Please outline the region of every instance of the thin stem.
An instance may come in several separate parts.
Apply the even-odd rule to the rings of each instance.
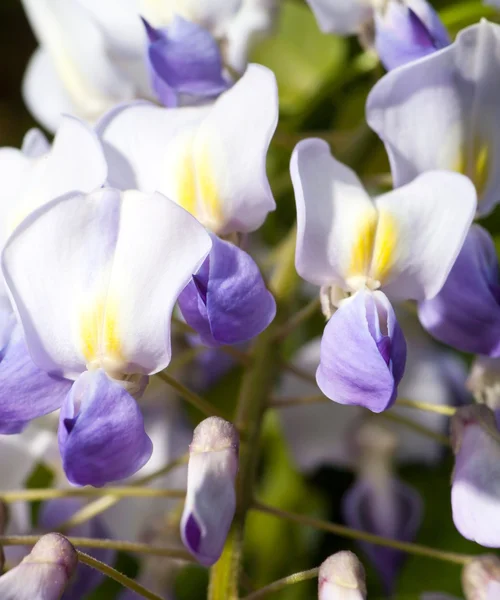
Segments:
[[[162,600],[162,598],[149,590],[137,582],[118,571],[112,567],[82,552],[77,551],[78,557],[80,562],[89,566],[102,573],[106,576],[116,581],[124,587],[149,600]]]
[[[182,398],[188,402],[206,416],[224,416],[210,403],[187,387],[179,381],[170,375],[166,371],[162,371],[156,375],[177,391]]]
[[[119,551],[149,555],[166,557],[189,562],[194,562],[194,558],[186,551],[133,542],[91,538],[75,537],[66,537],[74,546],[90,548],[111,549]],[[0,536],[0,546],[32,546],[37,543],[41,536],[31,536]]]
[[[314,568],[306,571],[299,572],[275,581],[244,597],[243,600],[257,600],[266,596],[271,593],[280,591],[290,585],[317,578],[319,573],[319,568]]]
[[[339,536],[362,541],[391,548],[412,554],[443,561],[463,565],[470,563],[474,558],[474,556],[443,551],[417,544],[396,540],[357,530],[338,524],[325,521],[304,515],[300,515],[276,508],[258,502],[253,505],[254,509],[274,516],[283,519],[338,535]]]
[[[439,405],[423,402],[405,399],[398,398],[395,404],[402,406],[436,413],[447,416],[453,416],[456,412],[456,407],[449,406],[445,405]]]
[[[421,424],[414,421],[400,414],[389,411],[378,413],[377,417],[395,422],[416,432],[430,438],[443,445],[451,447],[450,439],[446,436],[430,429]]]
[[[273,397],[270,403],[270,407],[277,408],[277,409],[282,408],[293,406],[299,406],[322,403],[331,402],[327,397],[321,394],[316,395],[297,397]]]
[[[115,496],[108,495],[95,501],[91,502],[75,513],[67,520],[58,527],[59,532],[65,532],[76,526],[86,522],[118,503],[122,498]],[[142,477],[132,483],[133,488],[146,485],[161,477],[166,475],[176,468],[186,463],[189,457],[188,452],[180,457],[172,461],[163,467],[146,476]]]
[[[57,489],[46,488],[40,489],[25,489],[13,491],[0,492],[0,500],[9,503],[21,501],[34,501],[74,497],[111,496],[120,498],[133,497],[151,497],[174,498],[185,498],[185,490],[179,489],[167,489],[145,488],[134,486],[126,487],[90,488],[79,488]]]
[[[318,312],[321,306],[319,297],[313,299],[295,314],[283,327],[278,330],[277,335],[277,339],[283,339],[296,329],[298,326]]]
[[[171,360],[168,366],[169,373],[175,372],[189,364],[191,362],[199,355],[205,351],[205,347],[200,345],[201,346],[194,346],[186,349],[177,356]]]

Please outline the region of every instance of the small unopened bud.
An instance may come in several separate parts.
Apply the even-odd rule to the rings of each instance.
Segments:
[[[498,594],[500,591],[500,559],[494,555],[485,555],[477,558],[463,568],[462,575],[462,585],[466,600],[495,600],[500,597]]]
[[[238,460],[239,440],[237,431],[232,424],[218,417],[211,417],[201,422],[195,429],[192,441],[188,466],[187,491],[185,506],[181,522],[181,534],[184,545],[202,565],[211,566],[219,559],[235,512],[236,503],[235,482],[238,469]]]
[[[42,537],[18,566],[8,572],[0,578],[0,599],[5,600],[60,600],[77,567],[78,561],[76,550],[66,538],[59,534],[51,533]]]
[[[473,363],[467,382],[467,387],[473,394],[477,402],[485,404],[493,410],[500,409],[500,359],[483,356],[478,356]]]
[[[323,562],[319,569],[318,596],[318,600],[366,600],[366,595],[365,572],[363,566],[354,553],[347,551],[342,551],[331,556]]]

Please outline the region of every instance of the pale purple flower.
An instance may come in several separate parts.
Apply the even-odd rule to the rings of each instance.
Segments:
[[[407,184],[420,174],[436,169],[446,169],[466,174],[475,184],[478,196],[477,216],[488,214],[500,200],[499,188],[500,172],[494,167],[500,141],[498,92],[496,83],[500,76],[500,26],[483,20],[478,24],[464,29],[450,46],[425,58],[390,72],[374,86],[367,100],[367,121],[384,142],[389,156],[394,183],[397,187]]]
[[[110,184],[119,189],[137,189],[146,193],[161,192],[188,210],[204,225],[216,234],[225,235],[234,232],[250,232],[259,228],[269,212],[276,208],[266,173],[266,154],[277,124],[278,114],[277,84],[273,73],[263,66],[252,64],[236,84],[220,96],[212,106],[169,109],[146,103],[139,103],[118,107],[103,118],[97,128],[107,150]]]
[[[487,547],[500,547],[500,491],[498,485],[500,474],[500,434],[496,414],[484,405],[473,405],[460,408],[452,419],[452,440],[455,457],[455,466],[452,479],[451,499],[454,523],[460,533],[465,537]]]
[[[164,369],[170,361],[170,316],[178,295],[210,251],[211,240],[201,225],[186,212],[160,194],[146,195],[136,191],[120,192],[110,188],[90,194],[68,194],[43,207],[28,217],[9,239],[2,257],[3,273],[22,325],[27,346],[35,365],[48,373],[76,381],[63,402],[60,417],[59,442],[66,473],[73,483],[102,485],[108,481],[128,477],[144,465],[151,455],[151,442],[145,432],[142,417],[134,398],[142,393],[150,375]],[[27,404],[34,413],[38,408],[36,399],[10,397],[11,420],[23,420]],[[47,409],[40,406],[40,415]]]
[[[473,600],[495,600],[500,597],[500,560],[496,555],[491,554],[477,557],[464,566],[462,573],[462,584],[466,599]]]
[[[320,286],[323,309],[329,319],[322,342],[321,360],[317,373],[317,383],[325,395],[341,404],[362,405],[377,413],[386,409],[395,401],[398,384],[404,372],[406,345],[389,300],[421,300],[435,296],[442,287],[463,243],[474,214],[476,203],[474,187],[466,177],[453,173],[437,171],[424,174],[410,184],[371,200],[355,173],[332,157],[325,141],[311,138],[299,143],[292,154],[291,173],[297,207],[297,230],[296,269],[306,281]]]
[[[185,546],[203,566],[211,566],[219,559],[236,509],[235,481],[238,469],[238,460],[239,440],[237,431],[232,424],[218,417],[211,417],[201,422],[194,431],[193,440],[190,446],[190,457],[188,467],[187,494],[181,525],[181,535]]]

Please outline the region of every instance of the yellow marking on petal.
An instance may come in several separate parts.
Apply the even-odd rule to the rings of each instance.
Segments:
[[[204,144],[198,148],[195,157],[196,171],[198,182],[200,220],[208,227],[216,232],[223,224],[224,219],[221,200],[212,165],[210,152],[207,144]]]
[[[396,220],[391,213],[386,210],[382,209],[379,212],[377,228],[370,271],[370,277],[374,280],[378,281],[382,285],[389,276],[394,260],[395,251],[398,239],[398,228]]]
[[[357,236],[352,247],[351,257],[347,277],[351,278],[361,276],[367,276],[370,267],[377,226],[377,215],[376,210],[372,209],[366,211],[362,216],[358,225]]]
[[[82,344],[82,351],[87,363],[100,362],[105,358],[116,362],[123,362],[122,347],[118,330],[118,313],[115,303],[98,299],[89,309],[82,312],[80,323],[80,333]]]
[[[185,145],[184,152],[179,158],[179,162],[177,176],[177,193],[178,203],[186,210],[197,217],[197,186],[195,168],[192,156],[192,142]]]
[[[468,156],[468,149],[463,146],[460,149],[454,165],[454,170],[469,177],[475,185],[480,203],[481,197],[485,191],[490,174],[491,158],[489,144],[478,139],[474,141],[474,147],[471,157]]]

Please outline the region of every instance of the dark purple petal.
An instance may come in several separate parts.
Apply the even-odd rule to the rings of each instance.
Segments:
[[[316,374],[317,383],[324,394],[338,403],[363,406],[375,412],[380,412],[390,407],[395,400],[397,392],[397,387],[403,375],[406,359],[406,344],[392,307],[383,293],[377,292],[373,293],[362,291],[345,301],[326,325],[321,344],[321,361]]]
[[[176,16],[167,28],[155,29],[143,19],[149,39],[148,52],[148,61],[153,87],[160,101],[166,106],[176,106],[179,102],[179,95],[202,99],[207,98],[214,98],[230,87],[231,83],[224,78],[222,60],[219,48],[216,41],[206,29],[195,23]]]
[[[143,418],[135,400],[119,383],[109,378],[103,370],[82,373],[74,383],[63,404],[60,415],[58,438],[64,469],[69,481],[75,484],[101,486],[109,482],[119,480],[132,475],[148,461],[152,452],[152,444],[144,429]]]
[[[426,1],[422,0],[410,8],[407,3],[391,0],[383,10],[375,12],[375,46],[380,58],[386,69],[390,70],[434,52],[450,44],[450,38],[438,15]]]
[[[369,480],[361,478],[346,492],[342,500],[342,507],[343,517],[347,525],[355,529],[402,541],[409,542],[414,539],[421,523],[422,515],[422,504],[420,496],[414,489],[395,479],[389,479],[380,486]],[[361,546],[379,573],[386,592],[390,596],[394,590],[395,581],[404,560],[406,554],[391,548],[361,542]]]
[[[500,284],[498,276],[498,265],[494,243],[487,231],[477,225],[473,225],[466,239],[463,247],[443,287],[437,296],[419,304],[419,317],[422,324],[436,339],[463,351],[496,357],[500,356]]]
[[[38,526],[47,531],[57,530],[59,526],[85,505],[81,498],[65,498],[52,500],[43,504],[40,513]],[[84,564],[78,564],[76,575],[64,593],[61,600],[83,600],[101,583],[104,577],[100,572]],[[98,516],[68,530],[68,536],[102,539],[109,539],[110,535],[101,518]],[[114,562],[117,551],[110,549],[92,548],[87,551],[92,557],[111,566]]]
[[[50,375],[36,366],[29,355],[24,339],[21,326],[17,324],[13,329],[7,344],[3,350],[0,365],[0,434],[19,433],[27,422],[35,418],[49,413],[59,408],[72,385],[71,381],[55,376]]]
[[[192,553],[197,553],[199,549],[201,540],[201,530],[197,522],[195,517],[191,514],[188,518],[185,527],[184,531],[185,541],[189,548]]]
[[[196,274],[196,283],[192,280],[179,297],[179,305],[186,322],[197,331],[203,343],[210,346],[237,344],[247,341],[262,332],[274,319],[276,306],[273,296],[267,289],[257,266],[248,254],[236,246],[219,238],[212,234],[212,249],[202,268],[203,272]],[[206,294],[203,293],[206,286]]]

